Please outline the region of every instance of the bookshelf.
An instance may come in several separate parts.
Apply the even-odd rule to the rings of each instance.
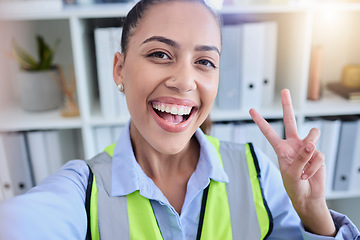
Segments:
[[[80,117],[70,118],[61,118],[59,110],[53,110],[40,113],[33,113],[22,110],[19,106],[15,105],[11,105],[1,109],[0,118],[0,132],[21,131],[31,130],[35,129],[39,130],[54,129],[79,128],[81,128],[82,124]]]
[[[6,11],[0,7],[0,30],[4,38],[0,40],[0,52],[8,52],[12,35],[21,40],[20,43],[29,46],[34,44],[32,38],[35,33],[40,33],[51,42],[59,36],[62,40],[55,58],[56,62],[66,67],[70,64],[74,65],[77,82],[77,99],[80,110],[82,116],[75,118],[62,118],[59,110],[36,114],[25,112],[18,106],[16,88],[13,77],[16,67],[3,53],[0,59],[0,63],[2,75],[0,79],[0,93],[0,132],[26,131],[56,129],[80,129],[85,158],[89,158],[95,155],[94,147],[94,128],[101,126],[113,126],[126,124],[127,118],[109,117],[105,118],[101,115],[97,82],[93,30],[97,27],[107,27],[120,26],[122,20],[134,3],[126,4],[109,4],[102,6],[66,7],[62,9],[30,11],[21,8],[11,11]],[[322,84],[339,79],[341,75],[341,68],[348,63],[355,63],[360,64],[360,28],[356,27],[360,24],[360,3],[340,3],[317,3],[304,5],[298,4],[268,5],[225,6],[220,12],[223,16],[225,24],[234,22],[249,21],[274,21],[278,23],[278,44],[276,66],[275,100],[270,107],[257,109],[266,119],[280,119],[282,115],[280,99],[280,91],[284,88],[290,88],[296,117],[298,121],[298,129],[302,128],[306,118],[340,115],[360,115],[360,102],[349,102],[326,90],[319,101],[310,101],[306,99],[311,47],[315,44],[321,44],[324,48],[324,59],[322,69]],[[215,121],[236,121],[251,120],[247,111],[224,111],[214,108],[210,117]],[[334,207],[345,206],[348,199],[360,198],[360,192],[331,193],[327,197]],[[336,27],[330,28],[322,17],[330,14],[335,16]],[[360,219],[354,219],[355,223],[360,227]],[[355,210],[346,207],[344,213]],[[356,207],[355,212],[360,213],[360,208]],[[338,49],[344,50],[338,53]]]

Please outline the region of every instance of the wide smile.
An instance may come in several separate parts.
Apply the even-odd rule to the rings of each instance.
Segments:
[[[151,108],[152,115],[154,116],[155,120],[161,128],[162,128],[166,131],[173,132],[180,132],[185,130],[189,125],[198,109],[194,104],[188,103],[171,103],[154,100],[149,103],[149,108]]]

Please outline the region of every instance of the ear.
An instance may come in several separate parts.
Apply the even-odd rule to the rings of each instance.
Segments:
[[[114,55],[113,70],[113,77],[114,81],[116,84],[117,85],[121,83],[123,83],[124,67],[124,55],[119,53],[120,52],[116,52],[115,57]]]

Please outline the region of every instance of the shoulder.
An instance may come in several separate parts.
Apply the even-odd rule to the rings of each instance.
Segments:
[[[112,157],[106,152],[102,152],[85,162],[92,168],[96,166],[103,165],[107,165],[112,163]]]
[[[43,180],[36,186],[31,189],[26,193],[4,202],[0,206],[7,204],[20,204],[35,203],[48,202],[50,199],[53,200],[67,197],[70,201],[74,198],[80,198],[84,202],[89,172],[86,162],[82,160],[72,160],[63,165],[60,169],[53,174]]]
[[[87,182],[89,171],[86,162],[81,160],[74,160],[67,163],[55,173],[43,180],[40,184],[33,188],[25,194],[6,201],[0,204],[0,239],[37,239],[41,238],[54,239],[66,239],[70,238],[79,239],[83,239],[86,233],[86,214],[84,205]]]
[[[82,160],[71,160],[65,164],[56,172],[44,180],[37,186],[34,188],[43,188],[47,189],[53,185],[57,185],[60,183],[70,188],[70,189],[74,188],[81,192],[86,190],[89,173],[89,169],[86,161]]]

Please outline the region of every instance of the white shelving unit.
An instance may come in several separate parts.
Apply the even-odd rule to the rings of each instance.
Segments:
[[[68,119],[60,117],[60,110],[37,114],[24,112],[18,105],[16,95],[16,88],[14,76],[14,63],[2,55],[0,59],[1,72],[0,87],[0,132],[52,129],[77,128],[81,130],[84,147],[85,157],[90,158],[95,154],[93,129],[98,126],[123,125],[129,120],[117,117],[103,118],[99,109],[99,105],[93,34],[94,28],[98,26],[121,26],[121,18],[125,16],[134,3],[97,6],[71,7],[60,10],[48,11],[26,11],[22,9],[15,12],[0,12],[0,27],[2,38],[0,42],[0,53],[9,51],[11,37],[15,36],[23,44],[34,44],[33,37],[36,32],[45,36],[51,42],[59,36],[62,41],[55,58],[56,62],[66,67],[70,64],[74,65],[77,82],[77,99],[81,113],[81,117]],[[360,115],[360,102],[350,102],[343,99],[330,92],[325,91],[321,100],[315,102],[306,100],[311,47],[315,44],[321,44],[324,49],[324,59],[322,69],[322,78],[323,84],[339,79],[343,65],[350,63],[360,64],[360,3],[338,3],[334,4],[321,3],[309,5],[254,5],[225,7],[220,11],[224,18],[224,22],[259,21],[271,20],[278,22],[278,45],[275,94],[277,97],[272,106],[258,110],[265,118],[274,119],[282,118],[282,111],[280,101],[280,91],[284,88],[289,88],[291,92],[299,129],[307,117],[339,115]],[[211,118],[216,121],[226,121],[251,120],[247,111],[238,112],[215,110],[211,114]],[[349,198],[360,198],[360,192],[330,193],[328,197],[333,205],[338,207]],[[346,214],[350,211],[360,213],[360,207],[352,205],[344,210]],[[359,217],[353,221],[359,226],[360,221]],[[331,15],[336,25],[330,25]]]

